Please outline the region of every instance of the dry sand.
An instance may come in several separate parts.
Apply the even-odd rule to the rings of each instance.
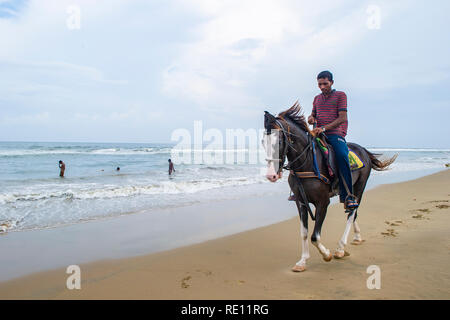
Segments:
[[[324,262],[315,247],[310,246],[311,257],[308,261],[306,272],[294,273],[289,270],[300,257],[299,219],[295,218],[283,222],[190,246],[154,254],[126,259],[102,261],[81,265],[81,290],[67,290],[66,284],[67,275],[64,268],[30,275],[0,284],[0,299],[7,299],[450,299],[450,171],[446,170],[417,180],[389,185],[383,185],[367,192],[363,199],[358,218],[364,243],[358,246],[348,245],[346,249],[351,255],[343,259]],[[330,207],[322,231],[322,241],[327,248],[334,250],[345,226],[345,216],[341,204]],[[365,284],[369,275],[366,271],[369,265],[377,265],[381,270],[381,289],[369,290]],[[266,210],[277,210],[268,204]],[[313,225],[310,220],[310,234]],[[349,243],[353,236],[350,232]]]

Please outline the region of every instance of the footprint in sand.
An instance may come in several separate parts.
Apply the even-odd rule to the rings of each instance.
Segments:
[[[443,204],[436,205],[436,208],[441,209],[446,209],[450,207],[449,205],[444,204]]]
[[[397,237],[398,233],[395,229],[391,228],[386,229],[386,231],[380,233],[383,234],[381,235],[393,237]],[[385,221],[386,224],[390,226],[399,226],[403,224],[403,221],[401,220],[393,220],[389,221]]]
[[[225,280],[223,281],[227,284],[234,285],[232,286],[237,285],[242,285],[246,283],[246,281],[242,280]]]
[[[410,210],[411,213],[413,213],[412,218],[420,220],[430,220],[430,218],[424,216],[424,213],[429,214],[431,213],[431,210],[427,208],[420,208],[422,209],[418,209]]]
[[[411,211],[413,211],[426,213],[430,213],[431,211],[432,210],[426,208],[424,209],[416,209]]]
[[[390,221],[386,221],[384,222],[390,226],[399,226],[404,222],[401,220],[394,220]]]
[[[430,220],[429,218],[424,216],[424,213],[429,214],[431,213],[431,210],[426,208],[422,208],[424,209],[414,209],[409,211],[413,214],[412,217],[412,218],[421,220],[426,219],[426,220]]]
[[[203,270],[197,269],[196,272],[201,273],[207,276],[211,276],[212,274],[212,272],[208,270]]]
[[[189,275],[185,277],[181,280],[181,287],[184,288],[189,288],[191,284],[187,282],[193,278],[191,277],[193,276]],[[206,270],[196,269],[195,272],[200,273],[206,276],[210,276],[213,274],[212,271]],[[189,274],[189,273],[190,272],[186,273]]]
[[[181,282],[181,287],[183,288],[187,288],[191,285],[187,283],[192,277],[191,276],[187,276],[183,278]]]
[[[394,230],[396,229],[388,229],[384,232],[381,232],[382,235],[388,236],[397,237],[398,234],[399,233]]]

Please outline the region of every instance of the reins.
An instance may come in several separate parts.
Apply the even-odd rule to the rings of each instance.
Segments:
[[[281,159],[284,159],[287,155],[287,148],[289,147],[296,152],[298,152],[293,146],[293,144],[290,138],[290,136],[298,137],[300,138],[304,138],[301,136],[297,135],[290,132],[290,128],[288,124],[287,126],[288,130],[284,129],[283,125],[282,124],[279,120],[276,120],[276,122],[279,126],[285,138],[286,144]],[[312,147],[313,143],[313,141],[311,137],[307,134],[308,139],[309,143],[299,155],[285,166],[280,167],[280,169],[291,170],[295,170],[292,168],[292,164],[303,156]],[[298,169],[302,168],[306,163],[306,161],[304,161],[304,162],[301,166],[296,169]]]
[[[291,175],[295,178],[298,186],[300,198],[300,206],[304,206],[309,214],[312,220],[315,221],[315,216],[310,208],[308,199],[302,183],[300,178],[297,174],[299,169],[306,165],[308,158],[309,153],[308,152],[310,149],[314,153],[314,139],[311,135],[307,133],[308,143],[302,152],[285,166],[280,166],[280,170],[284,169],[289,170]],[[281,158],[282,162],[287,155],[287,148],[290,147],[296,152],[298,152],[293,146],[289,136],[295,136],[300,138],[304,138],[294,134],[290,132],[290,128],[287,123],[287,132],[282,123],[278,120],[275,121],[279,126],[285,138],[285,147]],[[306,153],[306,158],[302,165],[301,165],[295,169],[292,168],[294,162],[301,158]],[[310,176],[303,176],[303,178],[309,177],[316,178],[317,176],[314,175]]]

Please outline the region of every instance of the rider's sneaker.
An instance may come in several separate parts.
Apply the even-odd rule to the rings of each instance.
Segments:
[[[296,199],[295,195],[290,195],[288,199],[288,201],[296,201]]]
[[[346,205],[346,209],[355,209],[359,207],[359,206],[358,202],[354,199],[353,198],[349,198],[348,200],[347,198]]]

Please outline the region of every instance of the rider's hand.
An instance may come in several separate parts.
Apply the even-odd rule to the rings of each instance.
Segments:
[[[316,127],[318,128],[314,128],[312,131],[312,133],[316,136],[320,135],[323,131],[321,127]]]
[[[313,124],[316,122],[315,116],[314,118],[311,114],[308,118],[308,123],[312,125]]]

